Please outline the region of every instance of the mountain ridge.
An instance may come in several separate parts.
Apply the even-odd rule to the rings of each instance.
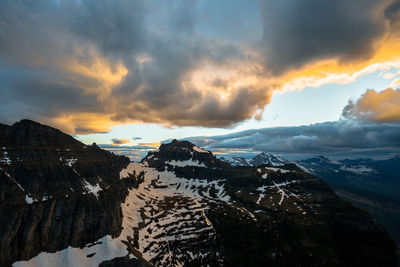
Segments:
[[[211,151],[205,150],[189,142],[175,140],[150,153],[140,162],[131,162],[125,157],[117,156],[93,146],[87,146],[72,140],[69,148],[66,134],[26,121],[10,130],[0,130],[2,143],[6,149],[2,150],[0,177],[1,190],[0,223],[7,228],[0,231],[0,264],[19,266],[34,265],[63,266],[66,262],[75,266],[114,266],[118,265],[157,266],[263,266],[298,265],[302,266],[377,265],[395,266],[396,258],[394,244],[384,229],[376,226],[368,213],[354,207],[337,196],[329,186],[321,180],[290,163],[282,166],[233,166],[216,158]],[[34,140],[37,133],[55,134],[50,143],[44,138]],[[26,202],[26,195],[32,199],[31,203]]]

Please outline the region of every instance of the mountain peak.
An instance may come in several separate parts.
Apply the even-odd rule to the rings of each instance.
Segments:
[[[268,152],[263,152],[258,155],[257,155],[250,160],[250,165],[256,166],[266,164],[264,165],[278,166],[282,166],[290,163],[289,161],[282,158],[278,156]]]
[[[20,148],[38,148],[43,149],[50,148],[48,149],[63,148],[83,148],[85,145],[67,134],[64,133],[59,130],[28,119],[24,119],[15,123],[11,126],[6,125],[2,125],[0,131],[0,145],[5,147]]]
[[[159,149],[161,150],[178,151],[188,151],[196,153],[203,153],[212,154],[211,152],[203,149],[188,141],[183,140],[181,141],[175,139],[171,142],[166,144],[162,144]]]
[[[38,122],[31,120],[27,119],[23,119],[18,122],[16,122],[11,126],[13,127],[30,126],[45,126],[43,125]]]
[[[261,153],[257,155],[250,159],[242,157],[233,157],[225,161],[229,162],[232,166],[255,166],[266,165],[272,167],[277,167],[292,163],[292,162],[289,161],[271,153],[267,152],[261,152]]]
[[[158,149],[149,152],[147,156],[142,160],[148,162],[149,166],[164,168],[165,164],[174,165],[182,167],[186,166],[209,167],[227,166],[226,163],[218,159],[213,155],[211,151],[203,149],[188,141],[183,140],[181,141],[174,139],[171,143],[162,144]]]

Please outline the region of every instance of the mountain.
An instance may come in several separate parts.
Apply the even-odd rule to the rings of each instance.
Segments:
[[[362,159],[348,159],[336,161],[321,155],[313,158],[292,162],[286,160],[278,157],[270,153],[263,152],[252,159],[248,159],[241,157],[234,157],[226,160],[222,158],[233,166],[259,166],[263,165],[271,166],[281,164],[281,167],[285,164],[293,163],[303,170],[312,174],[322,179],[332,186],[336,193],[353,204],[370,212],[374,217],[375,221],[385,226],[399,245],[400,243],[400,160],[400,155],[393,158],[384,160]],[[263,161],[256,161],[255,158],[279,158],[280,161],[271,162],[267,160]]]
[[[296,162],[296,163],[309,172],[323,179],[331,185],[337,194],[350,201],[355,205],[361,208],[368,210],[374,217],[376,221],[386,226],[390,233],[400,245],[400,242],[400,164],[400,156],[384,160],[362,159],[345,160],[335,161],[322,156]]]
[[[270,153],[262,152],[251,159],[247,159],[242,157],[232,157],[225,161],[229,162],[232,166],[254,166],[265,165],[274,167],[277,166],[282,166],[286,164],[289,164],[290,162],[280,157]]]
[[[135,179],[120,180],[119,176],[120,170],[129,165],[129,159],[122,156],[116,156],[109,152],[102,150],[95,145],[89,146],[83,144],[71,137],[53,128],[28,120],[24,120],[11,126],[0,124],[0,264],[8,265],[18,260],[27,260],[35,256],[42,251],[54,252],[70,247],[82,247],[106,236],[116,236],[120,235],[123,216],[120,207],[126,196],[130,187],[137,186]]]
[[[140,162],[130,162],[126,157],[114,155],[95,146],[87,146],[55,129],[29,121],[22,121],[12,126],[0,125],[2,154],[0,165],[1,200],[0,211],[0,264],[19,266],[244,266],[396,266],[395,244],[384,229],[374,224],[372,217],[368,213],[353,206],[336,195],[330,187],[320,179],[290,163],[282,165],[239,166],[235,167],[215,157],[211,151],[205,150],[189,142],[175,140],[151,152]]]

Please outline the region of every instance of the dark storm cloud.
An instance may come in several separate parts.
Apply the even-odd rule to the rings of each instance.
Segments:
[[[400,6],[400,1],[396,0],[388,6],[384,11],[385,17],[389,19],[391,22],[395,21],[399,18]]]
[[[240,65],[244,59],[248,60],[250,56],[234,43],[213,39],[206,39],[195,31],[196,19],[196,1],[176,1],[170,3],[135,1],[7,1],[1,1],[0,16],[0,58],[4,63],[3,67],[8,74],[2,77],[1,84],[4,89],[0,91],[0,98],[16,105],[12,112],[6,105],[1,108],[8,113],[9,120],[14,121],[29,114],[29,118],[51,123],[51,119],[63,115],[95,114],[98,118],[104,116],[117,122],[130,121],[154,122],[172,125],[229,126],[250,118],[270,100],[270,94],[265,86],[235,88],[223,102],[210,88],[200,87],[190,80],[190,74],[207,64],[223,71],[225,65]],[[115,74],[122,65],[127,72],[118,85],[107,84],[108,80],[102,80],[104,68]],[[158,3],[165,7],[164,16],[151,20],[157,16],[148,9]],[[75,129],[97,130],[84,125],[85,118],[79,118],[79,125],[74,125]],[[103,65],[103,69],[96,69],[99,62]],[[103,132],[108,129],[100,128],[97,132]],[[17,67],[25,71],[15,70]],[[89,71],[100,73],[95,75]]]
[[[95,96],[88,94],[82,94],[82,89],[75,86],[68,85],[64,77],[59,75],[59,73],[47,70],[43,71],[39,70],[34,70],[25,67],[19,68],[7,69],[0,64],[0,79],[1,83],[0,98],[0,113],[2,117],[2,121],[11,124],[18,120],[35,116],[36,119],[40,119],[59,116],[63,110],[73,110],[74,112],[85,111],[100,111],[102,108],[98,104]]]
[[[11,1],[5,0],[0,3],[0,87],[0,99],[3,103],[0,107],[2,117],[6,122],[11,123],[23,118],[29,118],[53,124],[51,120],[56,117],[82,113],[106,114],[105,105],[99,101],[98,93],[94,90],[88,92],[85,88],[97,88],[103,86],[103,81],[93,77],[71,71],[71,60],[89,66],[95,58],[93,53],[98,45],[104,53],[114,50],[120,51],[116,42],[123,46],[122,35],[129,35],[141,36],[133,31],[126,32],[125,23],[130,27],[134,27],[135,23],[128,23],[127,18],[137,22],[133,10],[139,14],[143,13],[140,7],[136,7],[134,2],[124,2],[120,1],[111,7],[107,1]],[[102,132],[83,124],[75,125],[75,132]],[[130,41],[125,47],[134,47]],[[88,19],[94,20],[96,24],[89,23]],[[119,13],[125,14],[123,18]],[[71,133],[68,128],[63,128]]]
[[[400,1],[398,0],[394,0],[384,11],[385,17],[389,20],[390,24],[391,31],[396,35],[398,35],[400,31]]]
[[[379,150],[379,154],[388,151],[400,151],[400,125],[384,123],[382,124],[366,123],[344,120],[315,124],[305,126],[289,127],[280,127],[251,130],[225,135],[208,137],[193,137],[187,139],[199,145],[211,150],[216,149],[251,149],[257,151],[264,151],[282,154],[302,156],[300,155],[334,154],[347,155],[357,153],[360,155],[365,154],[373,155],[375,150]]]
[[[146,40],[146,34],[144,22],[144,16],[146,11],[145,6],[142,1],[136,0],[103,1],[95,0],[85,0],[78,3],[71,1],[63,1],[64,10],[69,17],[68,27],[74,34],[96,46],[107,55],[112,57],[124,56],[144,48]]]
[[[274,1],[260,1],[263,24],[263,40],[262,44],[266,57],[266,63],[269,67],[278,72],[286,69],[296,67],[313,60],[336,57],[343,61],[369,57],[373,50],[373,42],[385,32],[384,21],[381,16],[376,17],[374,11],[383,2],[379,0],[356,0],[352,1],[344,0],[304,0]]]
[[[0,2],[0,119],[4,122],[11,123],[26,116],[53,125],[71,124],[65,130],[71,133],[105,132],[109,130],[109,126],[126,122],[138,121],[183,126],[230,127],[250,118],[259,118],[264,107],[270,102],[273,89],[267,81],[269,70],[282,70],[313,60],[330,57],[349,59],[367,56],[371,51],[371,42],[384,33],[383,16],[394,22],[398,9],[393,1],[375,20],[371,15],[381,1],[375,0],[351,1],[292,0],[288,2],[278,1],[261,1],[259,14],[255,2],[223,1],[220,5],[198,1],[121,0],[117,1],[93,0],[80,1],[60,0],[5,0]],[[263,28],[261,44],[255,45]],[[245,33],[257,26],[254,34]],[[231,28],[226,38],[223,34],[227,28]]]

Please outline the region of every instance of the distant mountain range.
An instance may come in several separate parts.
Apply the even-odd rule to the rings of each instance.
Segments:
[[[257,166],[265,164],[266,165],[273,166],[283,166],[286,164],[292,163],[291,162],[280,157],[270,153],[262,152],[262,153],[250,159],[247,159],[243,157],[234,157],[227,159],[222,158],[222,160],[224,160],[228,162],[233,166]]]
[[[390,266],[396,266],[396,245],[386,230],[376,225],[370,215],[340,198],[325,182],[304,170],[309,167],[290,162],[266,153],[254,158],[244,166],[234,166],[215,157],[211,152],[186,141],[173,141],[150,152],[139,162],[130,162],[127,157],[115,155],[101,149],[95,144],[88,146],[53,128],[32,121],[24,120],[11,126],[0,124],[0,265],[27,266]]]
[[[304,160],[296,161],[291,162],[280,157],[270,153],[262,152],[262,153],[250,159],[239,157],[234,157],[227,159],[222,159],[235,166],[259,166],[264,165],[272,167],[281,166],[291,163],[295,164],[304,171],[311,173],[325,181],[332,186],[337,194],[350,201],[357,206],[367,210],[373,214],[376,221],[386,226],[389,231],[400,245],[400,155],[396,156],[390,159],[383,160],[363,159],[348,159],[335,161],[324,156],[320,156]]]
[[[400,246],[400,155],[386,160],[363,159],[351,160],[345,160],[335,161],[322,156],[297,162],[301,166],[318,177],[329,183],[338,195],[348,200],[358,207],[368,210],[374,217],[376,221],[386,226],[390,233]]]

